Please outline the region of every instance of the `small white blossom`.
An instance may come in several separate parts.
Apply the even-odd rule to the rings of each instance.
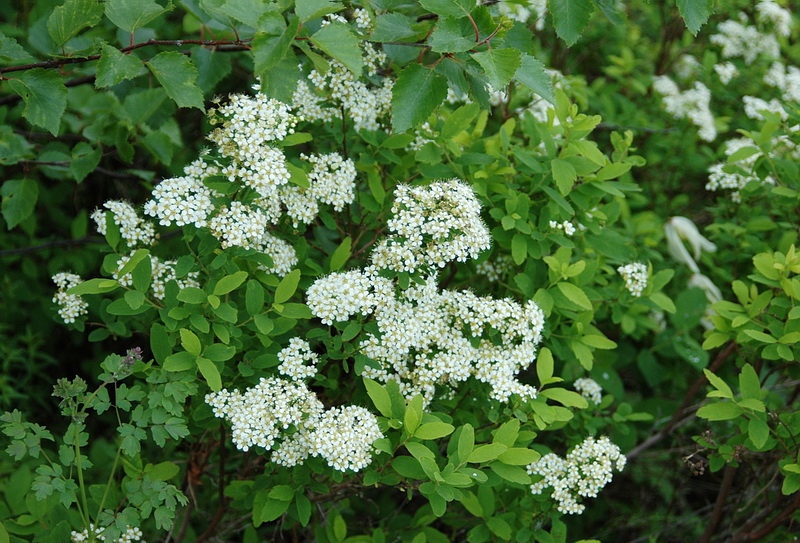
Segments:
[[[727,59],[741,57],[748,66],[757,58],[762,55],[768,58],[778,58],[780,51],[780,47],[774,35],[760,32],[755,26],[749,26],[747,17],[742,14],[739,21],[731,20],[724,21],[717,26],[717,33],[710,37],[711,43],[718,45],[722,48],[722,57]]]
[[[722,62],[714,65],[714,70],[717,74],[721,82],[726,85],[735,77],[739,74],[738,70],[735,65],[731,62]]]
[[[600,405],[602,398],[602,387],[597,382],[590,378],[578,378],[573,384],[574,388],[586,399],[596,405]]]
[[[288,345],[278,353],[278,358],[281,362],[278,368],[279,372],[293,380],[297,381],[312,377],[316,374],[316,364],[319,358],[317,354],[311,351],[309,343],[299,338],[291,338]]]
[[[105,541],[106,537],[102,534],[105,532],[105,528],[99,527],[95,528],[94,524],[90,524],[89,528],[84,528],[84,530],[80,532],[74,531],[71,532],[71,541],[74,543],[79,543],[89,541],[89,531],[91,530],[94,534],[95,539],[99,541]],[[137,527],[127,526],[125,531],[119,538],[114,540],[112,543],[130,543],[137,542],[146,543],[141,539],[144,533]]]
[[[119,201],[112,200],[104,203],[103,207],[112,212],[114,223],[119,227],[120,235],[124,239],[128,246],[133,247],[139,245],[151,245],[155,240],[155,230],[153,225],[141,218],[131,204],[123,201]],[[102,235],[107,233],[106,214],[102,209],[97,209],[90,215],[96,224],[98,232]]]
[[[680,91],[676,84],[667,76],[659,76],[654,79],[654,89],[663,96],[663,102],[668,113],[677,119],[686,118],[699,128],[698,136],[705,141],[712,141],[716,138],[717,132],[714,123],[714,119],[709,107],[711,96],[709,89],[703,84],[695,81],[694,87],[684,91]]]
[[[67,290],[84,282],[79,275],[65,272],[61,272],[51,277],[53,281],[57,286],[58,290],[52,298],[53,302],[59,305],[58,314],[66,324],[74,323],[77,318],[88,313],[88,303],[84,301],[81,296],[72,294],[67,294]]]
[[[765,25],[772,26],[776,34],[786,37],[790,35],[793,22],[791,12],[783,8],[775,2],[771,0],[762,0],[756,6],[757,18],[760,23]]]
[[[497,281],[512,269],[513,262],[511,257],[506,254],[501,254],[492,261],[487,260],[476,265],[476,273],[485,276],[489,281],[493,282]]]
[[[632,296],[639,297],[648,284],[648,269],[646,265],[639,262],[635,262],[617,268],[618,273],[622,276],[625,282],[625,286]]]
[[[764,110],[776,114],[783,120],[787,119],[788,115],[781,104],[777,99],[773,99],[768,102],[760,98],[751,96],[744,96],[743,98],[745,114],[752,119],[764,121],[764,118],[760,111]]]

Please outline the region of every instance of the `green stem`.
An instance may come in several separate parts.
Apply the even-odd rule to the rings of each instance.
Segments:
[[[116,470],[122,449],[118,447],[109,477],[105,488],[104,493],[99,505],[98,510],[97,516],[99,516],[102,511],[113,481]]]
[[[90,533],[90,541],[95,541],[93,530],[90,528],[90,524],[88,516],[88,502],[83,475],[83,473],[80,446],[79,445],[80,433],[76,424],[73,429],[75,433],[74,440],[74,445],[76,457],[76,464],[78,475],[79,485],[83,507],[79,503],[78,506],[79,512],[86,528]]]

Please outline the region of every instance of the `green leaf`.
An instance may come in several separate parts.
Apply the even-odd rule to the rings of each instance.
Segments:
[[[247,312],[251,317],[260,313],[261,313],[264,303],[264,289],[258,281],[254,280],[249,280],[246,287],[245,304]]]
[[[364,378],[364,383],[368,394],[374,405],[383,416],[391,418],[392,416],[392,408],[389,394],[385,388],[380,384],[370,379]]]
[[[416,36],[417,32],[410,25],[409,18],[399,13],[387,13],[376,16],[375,29],[371,36],[371,40],[382,42],[393,41],[399,41]]]
[[[577,178],[577,172],[574,166],[569,162],[562,159],[556,158],[551,161],[552,174],[560,193],[565,196],[572,190],[573,185]]]
[[[574,45],[588,24],[594,9],[591,0],[550,0],[549,5],[552,16],[555,29],[558,36],[565,41],[568,46]]]
[[[513,418],[504,423],[494,432],[493,443],[500,443],[505,445],[508,447],[512,447],[516,441],[520,430],[520,420]]]
[[[769,436],[769,427],[767,423],[759,418],[753,416],[748,423],[748,434],[755,447],[759,449],[764,446]]]
[[[491,444],[486,444],[475,447],[474,449],[467,459],[467,462],[472,463],[483,463],[491,461],[497,458],[507,450],[508,446],[498,443],[493,443]]]
[[[718,421],[734,419],[742,415],[743,413],[742,409],[737,405],[731,402],[715,402],[701,407],[697,412],[698,417],[713,421]]]
[[[206,347],[203,352],[203,356],[214,362],[223,362],[231,359],[236,353],[236,349],[232,346],[216,343],[214,343]]]
[[[582,396],[576,392],[560,388],[549,388],[539,392],[540,395],[546,398],[551,399],[560,403],[566,407],[576,407],[580,409],[584,409],[588,407],[588,401]]]
[[[118,281],[112,279],[94,278],[83,282],[67,290],[68,294],[82,295],[85,294],[97,294],[110,292],[118,288],[120,285]]]
[[[276,289],[275,294],[274,303],[280,304],[285,302],[290,299],[297,289],[301,274],[300,270],[295,269],[282,278]]]
[[[760,381],[758,376],[752,365],[748,364],[744,365],[740,374],[739,377],[740,390],[743,398],[747,399],[748,398],[759,400],[761,399],[761,390]]]
[[[334,13],[345,8],[341,3],[329,0],[296,0],[295,5],[295,12],[299,21],[303,23],[323,16],[330,13]]]
[[[648,298],[655,303],[660,308],[669,313],[676,313],[676,308],[674,302],[667,296],[662,292],[654,292]]]
[[[588,297],[582,289],[572,283],[564,282],[557,283],[557,287],[564,296],[573,303],[582,309],[591,311],[593,307]]]
[[[461,427],[458,438],[457,449],[459,463],[463,463],[472,453],[474,449],[474,429],[471,424],[466,424]]]
[[[330,271],[338,271],[347,261],[351,257],[352,240],[349,236],[344,239],[331,256],[330,265]]]
[[[71,154],[70,171],[75,178],[76,182],[80,183],[97,167],[102,156],[102,151],[100,147],[93,147],[89,144],[85,142],[78,142],[72,150]]]
[[[514,76],[517,81],[531,90],[552,104],[555,104],[555,100],[551,77],[546,73],[544,65],[538,59],[523,52],[521,60],[521,63]]]
[[[743,330],[744,334],[760,342],[770,344],[778,342],[776,338],[766,333],[755,330]]]
[[[405,67],[398,76],[392,91],[392,128],[397,133],[402,133],[426,120],[427,118],[446,97],[448,85],[446,78],[419,64],[413,63]]]
[[[14,38],[6,36],[4,33],[0,32],[0,63],[7,64],[9,65],[18,62],[30,62],[35,60]]]
[[[692,34],[696,36],[702,26],[708,19],[711,13],[713,4],[713,0],[677,0],[677,6],[680,14]]]
[[[239,271],[221,278],[214,287],[213,294],[219,296],[227,294],[238,288],[247,278],[249,274],[245,271]]]
[[[166,371],[173,372],[184,371],[195,367],[196,363],[196,357],[189,352],[183,351],[182,352],[176,353],[166,357],[162,368]]]
[[[448,17],[439,20],[428,42],[433,52],[445,52],[456,53],[471,50],[475,45],[474,37],[465,37],[462,33],[462,26],[460,20]]]
[[[131,255],[127,263],[121,268],[116,272],[118,277],[121,277],[129,273],[143,260],[149,255],[149,250],[145,249],[138,249]]]
[[[126,32],[132,33],[137,29],[143,27],[159,16],[172,8],[171,2],[167,8],[163,8],[153,0],[106,0],[105,5],[105,15],[117,26]]]
[[[283,31],[280,36],[276,36],[259,33],[257,33],[251,44],[254,61],[254,74],[264,78],[270,70],[274,69],[278,64],[286,55],[297,33],[299,26],[299,20],[295,18]]]
[[[515,49],[507,48],[502,49],[491,49],[484,52],[472,53],[471,57],[479,63],[484,70],[491,85],[497,90],[504,88],[511,80],[521,65],[521,52]]]
[[[179,107],[193,107],[205,111],[202,92],[196,84],[198,72],[191,59],[177,52],[161,52],[145,64],[166,91],[168,96],[173,99]]]
[[[554,359],[552,353],[549,348],[545,347],[540,350],[536,363],[537,376],[541,386],[543,385],[553,377],[554,367]]]
[[[349,69],[358,77],[362,74],[363,60],[357,37],[345,24],[335,22],[320,28],[310,39],[311,43],[333,58],[339,61]]]
[[[39,191],[37,182],[32,179],[22,179],[20,180],[11,180],[5,181],[0,189],[0,194],[2,194],[2,203],[1,208],[3,217],[9,229],[13,228],[26,219],[33,213],[38,197]]]
[[[502,478],[511,482],[524,485],[529,485],[531,482],[530,477],[523,468],[513,465],[503,463],[495,462],[490,464],[490,468],[498,475]]]
[[[150,332],[150,347],[153,354],[154,358],[158,364],[163,365],[167,357],[171,354],[172,350],[167,333],[164,326],[158,323],[154,323],[151,327]]]
[[[221,6],[220,10],[231,18],[251,27],[255,27],[258,20],[266,13],[270,10],[270,5],[262,0],[228,0]]]
[[[470,0],[420,0],[420,3],[425,9],[442,17],[463,17],[469,14],[475,6],[474,2]]]
[[[187,329],[180,329],[181,344],[185,350],[195,356],[199,356],[201,353],[201,343],[198,337],[191,331]]]
[[[581,340],[584,344],[597,349],[601,349],[606,350],[613,349],[617,347],[617,343],[601,335],[591,334],[593,335],[587,335],[582,337]]]
[[[197,367],[205,379],[212,391],[216,392],[222,389],[221,377],[219,371],[214,363],[206,358],[200,357],[196,359]]]
[[[131,54],[124,54],[114,47],[104,44],[102,47],[100,60],[97,65],[97,74],[95,82],[95,88],[102,88],[109,87],[119,83],[124,80],[133,79],[142,73],[143,69],[142,61],[137,57]]]
[[[512,258],[515,264],[520,265],[524,262],[527,256],[528,241],[528,237],[520,233],[517,233],[513,235],[511,246]]]
[[[55,136],[58,132],[61,119],[65,110],[67,92],[62,76],[54,70],[49,70],[41,68],[36,68],[20,72],[15,72],[12,76],[8,76],[8,83],[13,91],[20,95],[24,102],[23,115],[31,124],[45,128]]]
[[[732,390],[730,388],[723,380],[707,369],[703,369],[704,373],[709,382],[720,394],[714,396],[721,397],[731,399],[733,396]]]
[[[420,439],[437,439],[449,435],[454,431],[454,427],[452,425],[442,422],[431,422],[420,425],[413,433],[414,436]]]
[[[55,8],[48,19],[47,26],[49,34],[57,46],[61,47],[71,38],[78,34],[84,28],[95,26],[103,16],[103,5],[97,0],[66,0],[63,5]]]
[[[531,464],[541,458],[541,454],[534,450],[523,448],[510,448],[502,454],[497,459],[505,464],[519,466]]]

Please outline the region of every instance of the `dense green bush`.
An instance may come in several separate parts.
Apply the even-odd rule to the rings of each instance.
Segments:
[[[0,6],[0,155],[2,206],[3,308],[2,429],[7,448],[1,458],[0,541],[251,541],[288,539],[294,541],[788,541],[800,520],[800,380],[800,258],[797,254],[800,187],[800,79],[797,19],[788,3],[570,0],[477,3],[470,0],[375,1],[351,4],[330,0],[206,0],[161,4],[153,0],[61,0]]]

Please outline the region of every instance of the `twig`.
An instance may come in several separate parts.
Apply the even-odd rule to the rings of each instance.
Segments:
[[[25,254],[41,250],[60,247],[67,247],[86,244],[97,243],[103,243],[107,242],[104,238],[95,236],[85,236],[87,237],[69,240],[58,240],[49,242],[34,246],[15,249],[0,250],[0,256],[14,255],[21,254]]]
[[[709,543],[721,518],[723,508],[731,487],[735,470],[733,466],[729,464],[726,468],[721,487],[719,491],[711,518],[701,539],[701,543]]]

